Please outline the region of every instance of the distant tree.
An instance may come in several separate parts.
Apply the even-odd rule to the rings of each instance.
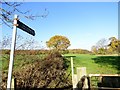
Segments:
[[[96,45],[97,49],[99,54],[105,54],[107,50],[108,41],[104,38],[100,40],[96,43]]]
[[[97,48],[99,49],[100,48],[104,48],[105,49],[106,48],[108,43],[106,39],[104,38],[100,39],[96,44]]]
[[[119,49],[120,44],[120,40],[118,40],[118,39],[114,37],[111,37],[109,38],[110,42],[108,45],[109,47],[109,52],[120,52]]]
[[[91,51],[95,54],[97,54],[97,47],[96,46],[92,46],[91,49]]]
[[[99,48],[98,50],[98,54],[106,54],[106,52],[107,50],[103,48]]]
[[[112,42],[117,41],[117,38],[115,37],[111,37],[108,39]]]
[[[25,38],[20,35],[17,35],[16,40],[16,50],[29,50],[36,49],[40,48],[40,47],[39,43],[32,38],[33,37],[29,38]],[[11,36],[4,36],[2,40],[1,42],[0,40],[0,49],[10,49],[11,43],[12,39],[11,41]]]
[[[49,47],[51,49],[61,50],[65,50],[70,46],[70,42],[68,38],[64,36],[56,35],[52,37],[51,37],[49,41],[46,42],[47,47]]]
[[[117,54],[120,53],[120,40],[115,37],[110,37],[108,40],[103,38],[103,39],[100,40],[96,43],[96,45],[92,47],[91,47],[91,51],[94,52],[96,51],[97,53],[99,53],[99,54],[114,54],[115,53],[116,54],[117,53]],[[109,40],[109,41],[108,41]]]

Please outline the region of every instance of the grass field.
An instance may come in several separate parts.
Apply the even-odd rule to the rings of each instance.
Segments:
[[[120,64],[119,59],[120,57],[116,56],[100,56],[85,54],[66,54],[63,56],[76,56],[73,61],[74,63],[74,71],[76,74],[76,68],[79,67],[86,67],[87,69],[87,74],[120,74]],[[29,56],[27,55],[23,57],[24,56],[18,55],[15,57],[14,66],[14,70],[18,70],[22,67],[28,64],[32,63],[36,60],[40,59],[42,57],[39,55],[34,55],[36,56],[29,55]],[[0,69],[1,67],[4,68],[2,69],[6,71],[8,70],[9,56],[10,55],[5,55],[0,59],[0,63],[2,62],[2,66],[0,65]],[[72,69],[69,67],[68,71],[69,71]],[[70,61],[70,58],[69,59]]]
[[[119,57],[117,56],[102,56],[98,55],[100,56],[85,54],[67,54],[64,56],[77,56],[73,58],[75,59],[73,59],[74,65],[74,71],[76,74],[76,68],[79,67],[86,67],[87,69],[87,74],[119,74],[120,72],[120,68],[119,64],[120,66]]]

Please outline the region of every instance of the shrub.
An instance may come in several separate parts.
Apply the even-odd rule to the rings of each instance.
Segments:
[[[67,76],[66,70],[68,67],[67,60],[63,58],[61,54],[57,52],[51,52],[49,55],[42,60],[38,60],[35,62],[25,66],[18,71],[14,72],[14,76],[16,79],[16,87],[17,89],[22,88],[30,89],[31,88],[61,88],[70,87],[70,89],[72,85],[71,84],[71,80],[68,79],[69,76]],[[5,86],[5,84],[2,85]]]

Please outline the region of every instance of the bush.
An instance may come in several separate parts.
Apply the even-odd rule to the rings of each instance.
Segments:
[[[61,88],[70,87],[71,89],[72,83],[71,85],[71,80],[68,79],[69,76],[67,76],[66,71],[66,70],[68,67],[67,60],[63,58],[61,54],[57,52],[51,52],[47,57],[42,60],[38,60],[35,62],[25,66],[18,71],[16,72],[14,72],[14,76],[16,79],[16,87],[17,89],[22,88],[30,89],[31,88]],[[5,85],[4,83],[2,87],[6,86]]]

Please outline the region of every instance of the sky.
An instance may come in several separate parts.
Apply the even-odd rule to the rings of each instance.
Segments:
[[[21,35],[28,38],[33,37],[36,41],[40,42],[42,41],[41,45],[42,44],[45,48],[45,42],[49,40],[52,36],[59,35],[65,36],[70,40],[71,44],[72,45],[68,48],[71,49],[84,49],[91,50],[91,47],[97,43],[100,39],[105,38],[107,39],[114,36],[117,37],[118,37],[118,3],[116,2],[25,2],[19,9],[23,11],[30,10],[31,10],[31,13],[36,14],[43,14],[44,12],[45,7],[49,12],[48,16],[45,18],[38,18],[35,20],[29,20],[23,17],[24,16],[19,16],[20,21],[21,21],[29,26],[33,29],[35,30],[36,34],[34,37],[19,29],[17,29],[17,34]],[[8,27],[3,25],[2,30],[3,36],[8,35],[12,35],[12,29],[8,28]]]

